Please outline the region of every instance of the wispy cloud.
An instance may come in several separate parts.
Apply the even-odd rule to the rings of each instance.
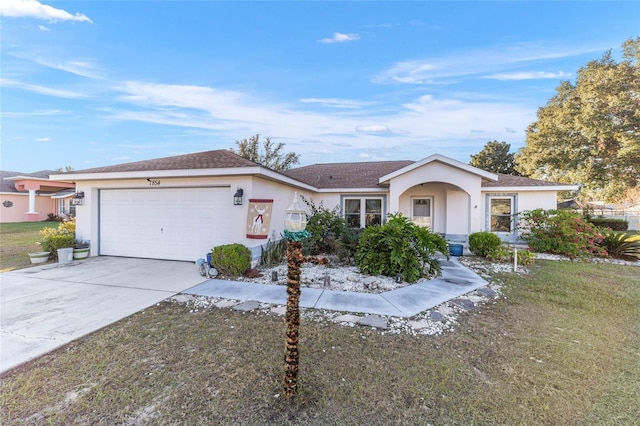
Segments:
[[[40,137],[36,139],[36,141],[41,142],[50,142],[51,140],[51,138],[49,137]]]
[[[31,59],[38,64],[46,67],[71,73],[79,76],[96,79],[102,79],[103,75],[102,70],[94,63],[89,59],[75,59],[64,61],[54,61],[38,57]]]
[[[526,70],[515,70],[515,68],[522,68],[530,64],[593,52],[602,52],[601,46],[576,46],[572,49],[555,46],[546,46],[529,43],[518,45],[504,46],[489,50],[461,51],[454,55],[399,61],[384,71],[375,76],[371,81],[378,83],[430,84],[443,83],[470,76],[505,79],[514,79],[566,78],[568,75],[562,72],[548,73]]]
[[[85,94],[77,92],[62,89],[58,89],[39,85],[22,82],[13,79],[3,78],[0,81],[0,85],[4,87],[9,87],[21,89],[45,95],[63,98],[83,98],[87,97]]]
[[[41,31],[46,32],[50,31],[50,28],[46,27],[42,25],[38,25],[38,29]]]
[[[57,9],[51,6],[42,4],[36,0],[3,0],[0,4],[0,16],[18,18],[23,17],[39,19],[54,23],[60,21],[72,21],[94,23],[91,19],[85,15],[80,13],[72,14],[62,9]]]
[[[561,71],[557,72],[533,71],[522,71],[524,72],[500,73],[486,76],[485,78],[506,81],[532,80],[543,79],[565,79],[571,77],[572,74]]]
[[[368,102],[354,100],[334,98],[305,98],[300,100],[301,102],[306,103],[315,103],[320,104],[324,106],[338,108],[344,108],[353,109],[362,107],[372,103]]]
[[[338,43],[359,40],[360,36],[357,34],[348,34],[337,32],[335,32],[332,37],[327,38],[323,38],[318,41],[321,43],[329,44],[332,43]]]
[[[41,110],[43,111],[21,112],[5,112],[7,111],[0,112],[0,117],[15,118],[24,118],[35,117],[50,116],[67,114],[67,112],[60,110]]]

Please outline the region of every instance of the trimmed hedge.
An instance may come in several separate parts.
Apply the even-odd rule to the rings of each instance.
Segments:
[[[627,231],[629,226],[628,221],[622,219],[606,218],[589,218],[588,221],[595,226],[602,228],[608,228],[614,231]]]

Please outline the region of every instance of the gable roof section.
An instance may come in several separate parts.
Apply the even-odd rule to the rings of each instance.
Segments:
[[[474,174],[478,175],[484,179],[491,181],[496,181],[498,178],[496,174],[480,169],[442,155],[434,154],[416,162],[415,162],[401,169],[399,169],[393,172],[380,177],[379,180],[380,183],[388,183],[391,179],[433,162],[440,162],[458,169]]]
[[[186,177],[250,175],[284,183],[296,187],[312,190],[316,190],[316,187],[310,187],[283,174],[270,169],[227,150],[214,150],[201,152],[114,165],[73,171],[52,176],[53,179],[65,181],[102,180],[123,179],[151,177],[157,178],[162,177]]]
[[[380,176],[386,175],[414,163],[414,161],[403,161],[363,162],[341,163],[332,163],[316,164],[293,169],[283,172],[283,174],[297,180],[316,187],[320,189],[361,188],[374,188],[379,187],[379,180]]]
[[[70,174],[118,173],[125,172],[182,170],[193,169],[212,169],[227,168],[258,167],[258,164],[245,158],[226,150],[215,150],[202,152],[127,163],[81,170],[65,173],[65,175]]]

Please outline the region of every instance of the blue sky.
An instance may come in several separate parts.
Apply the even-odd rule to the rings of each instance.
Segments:
[[[235,146],[235,141],[258,133],[301,155],[301,164],[408,159],[419,160],[436,152],[467,163],[490,140],[507,141],[514,151],[524,145],[526,127],[536,119],[537,108],[544,106],[562,80],[574,81],[577,70],[610,49],[619,60],[621,43],[640,34],[640,2],[507,2],[364,2],[70,1],[1,0],[1,169],[26,172],[69,166],[80,169]]]

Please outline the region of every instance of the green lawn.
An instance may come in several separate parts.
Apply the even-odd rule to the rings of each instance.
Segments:
[[[41,247],[38,243],[41,239],[40,230],[46,227],[50,227],[54,228],[58,226],[58,222],[24,222],[20,223],[0,223],[0,272],[23,268],[30,266],[29,252],[41,251]]]
[[[2,376],[0,423],[4,425],[41,424],[300,424],[380,425],[401,424],[469,425],[636,425],[640,408],[640,267],[588,263],[539,261],[528,275],[502,274],[494,278],[504,283],[504,298],[461,316],[455,329],[439,336],[390,335],[364,327],[348,327],[304,316],[301,324],[300,393],[293,401],[283,401],[281,383],[285,331],[283,318],[264,311],[244,313],[225,308],[200,309],[174,303],[161,303]]]

